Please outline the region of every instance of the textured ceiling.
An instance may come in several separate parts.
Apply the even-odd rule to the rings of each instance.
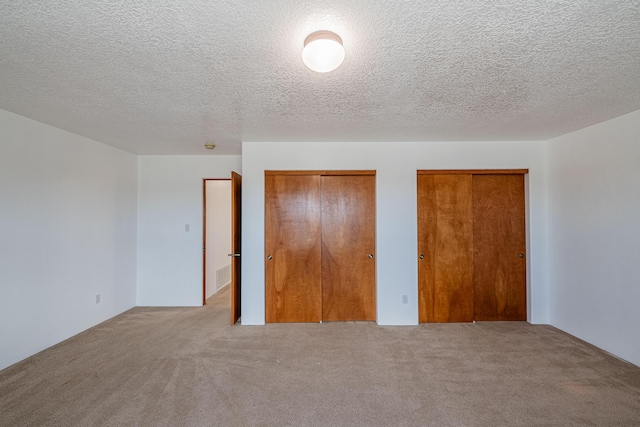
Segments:
[[[217,143],[216,154],[240,154],[242,141],[422,141],[445,140],[543,140],[632,111],[640,109],[640,1],[623,0],[322,0],[68,0],[62,1],[0,0],[0,108],[139,154],[210,154],[202,147],[205,142]],[[342,37],[347,54],[344,64],[331,74],[317,74],[302,65],[301,50],[305,36],[318,29],[332,30]]]

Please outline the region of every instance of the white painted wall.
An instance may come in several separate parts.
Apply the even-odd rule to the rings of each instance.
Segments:
[[[241,172],[241,156],[162,156],[138,156],[138,271],[137,304],[141,306],[202,306],[203,188],[203,178],[230,178],[231,171]],[[184,230],[188,223],[189,231]]]
[[[120,150],[0,109],[0,370],[133,307],[135,303],[136,275],[136,156]],[[96,293],[101,295],[101,304],[95,304]]]
[[[209,180],[206,183],[206,261],[206,298],[209,298],[223,287],[229,282],[217,283],[216,276],[217,270],[230,264],[231,259],[228,255],[231,251],[231,181]]]
[[[527,180],[528,202],[528,284],[529,320],[533,323],[548,323],[546,190],[546,144],[542,142],[492,142],[356,143],[284,143],[244,142],[243,147],[243,166],[242,311],[242,324],[264,324],[264,170],[339,169],[377,169],[377,322],[382,325],[412,325],[418,322],[417,285],[417,221],[416,170],[421,169],[485,169],[528,168],[530,172]],[[402,305],[402,295],[409,295],[409,304]]]
[[[549,168],[549,223],[550,319],[552,325],[640,366],[640,336],[637,319],[640,312],[640,110],[551,140],[548,144]]]

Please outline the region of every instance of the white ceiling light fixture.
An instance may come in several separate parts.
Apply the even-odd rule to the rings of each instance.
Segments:
[[[332,71],[339,67],[345,59],[345,52],[342,40],[337,34],[326,30],[321,30],[312,33],[305,39],[302,53],[302,57],[304,64],[312,70],[320,73],[324,73]]]

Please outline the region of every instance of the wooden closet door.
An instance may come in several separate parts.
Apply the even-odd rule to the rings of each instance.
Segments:
[[[418,271],[419,322],[469,322],[474,320],[473,251],[473,237],[472,174],[451,174],[449,175],[418,175]]]
[[[265,180],[265,193],[266,209],[265,213],[266,285],[265,293],[266,303],[266,322],[319,322],[322,318],[321,257],[321,177],[317,175],[266,175]]]
[[[475,307],[475,320],[495,321],[502,320],[526,320],[526,280],[524,179],[524,175],[473,175],[473,206],[474,224],[473,228]]]
[[[376,320],[375,291],[375,176],[322,176],[322,280],[323,290],[322,294],[323,320],[331,321],[340,320]]]

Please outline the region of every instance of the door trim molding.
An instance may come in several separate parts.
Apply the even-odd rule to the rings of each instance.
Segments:
[[[342,176],[355,175],[357,176],[376,175],[376,170],[264,170],[265,176],[272,175],[310,175],[333,176]]]
[[[490,175],[509,174],[516,175],[529,173],[529,169],[481,169],[477,170],[473,169],[465,170],[417,170],[417,175],[435,175],[458,174],[470,174],[477,175],[492,174]]]

